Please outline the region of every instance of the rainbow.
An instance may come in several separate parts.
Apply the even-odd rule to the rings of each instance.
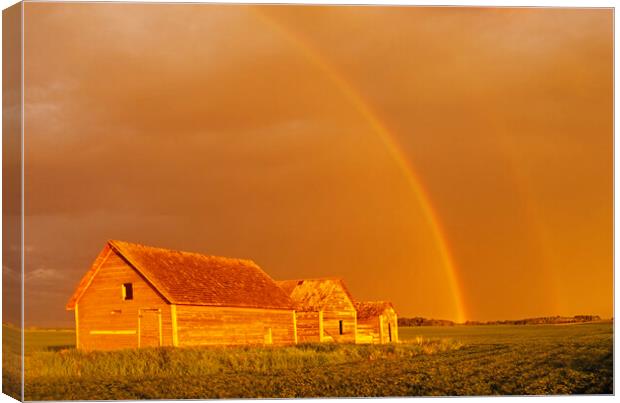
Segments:
[[[487,116],[486,120],[496,134],[495,138],[499,145],[498,149],[501,151],[513,181],[513,187],[521,202],[531,230],[529,234],[533,241],[532,245],[539,255],[541,280],[546,283],[546,291],[550,296],[549,301],[552,305],[552,312],[560,312],[563,302],[557,286],[561,274],[555,271],[553,262],[556,258],[553,253],[553,248],[545,247],[551,235],[549,230],[545,224],[542,213],[535,202],[535,198],[526,176],[518,164],[517,145],[507,133],[504,123],[496,118]]]
[[[261,7],[252,7],[259,19],[278,33],[302,53],[305,58],[324,73],[335,85],[377,134],[393,159],[400,169],[418,201],[436,243],[448,281],[448,287],[454,299],[455,317],[456,322],[464,322],[466,317],[465,306],[463,302],[461,289],[459,286],[456,266],[447,244],[446,237],[442,229],[441,223],[436,212],[433,208],[430,199],[414,169],[411,163],[404,154],[400,145],[394,135],[379,118],[377,114],[348,81],[332,66],[326,60],[319,51],[313,48],[311,43],[304,41],[293,32],[265,13]]]

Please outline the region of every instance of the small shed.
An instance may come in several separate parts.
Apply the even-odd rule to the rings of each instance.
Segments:
[[[371,302],[356,302],[357,316],[357,343],[367,343],[382,344],[394,342],[398,342],[398,330],[397,315],[391,302],[382,301],[375,301]]]
[[[296,312],[297,337],[299,342],[349,342],[354,343],[356,339],[356,312],[353,298],[341,278],[321,278],[319,279],[306,279],[278,281],[277,283],[293,301]]]
[[[295,312],[289,296],[257,265],[249,260],[220,257],[178,251],[113,240],[107,243],[79,284],[67,305],[67,309],[75,311],[76,348],[90,350],[164,346],[227,345],[260,344],[296,344]]]

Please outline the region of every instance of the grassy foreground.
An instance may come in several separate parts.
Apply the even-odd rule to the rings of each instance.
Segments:
[[[30,400],[184,398],[386,396],[526,394],[613,393],[612,324],[584,324],[580,325],[419,327],[400,329],[402,344],[380,346],[327,344],[284,347],[193,348],[166,348],[84,353],[68,347],[73,341],[73,332],[26,331],[26,378],[25,399]],[[11,375],[5,358],[4,382],[11,381]]]

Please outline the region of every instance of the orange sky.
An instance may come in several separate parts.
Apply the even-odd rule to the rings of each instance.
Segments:
[[[260,6],[165,4],[81,4],[25,3],[26,324],[71,325],[63,305],[108,238],[210,254],[251,258],[276,279],[340,275],[358,299],[392,299],[400,315],[483,320],[549,315],[599,314],[613,316],[612,257],[613,74],[612,9],[558,9]]]

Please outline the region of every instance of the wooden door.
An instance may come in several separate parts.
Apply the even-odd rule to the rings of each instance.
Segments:
[[[139,347],[157,347],[162,345],[161,316],[161,309],[156,309],[143,308],[139,310],[139,316],[138,320],[139,324]]]

